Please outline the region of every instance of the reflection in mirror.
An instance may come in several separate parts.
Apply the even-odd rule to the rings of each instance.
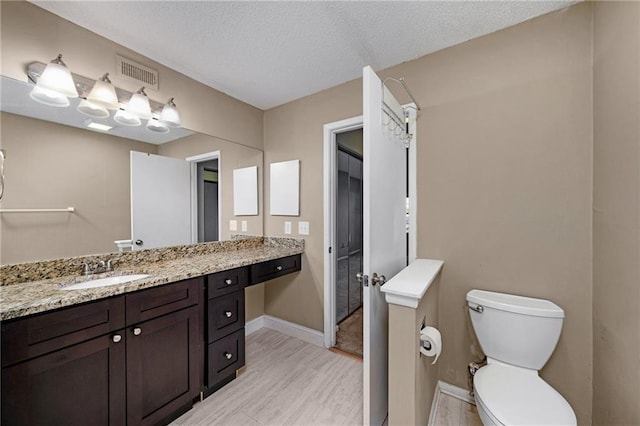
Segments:
[[[246,221],[246,231],[242,232],[240,227],[232,234],[262,235],[262,175],[263,153],[254,148],[182,129],[171,129],[171,133],[153,133],[142,127],[124,129],[116,127],[117,132],[100,132],[58,123],[63,121],[61,108],[50,108],[49,117],[34,116],[33,111],[41,106],[27,96],[32,85],[1,76],[2,99],[0,117],[2,132],[0,146],[7,154],[5,165],[5,192],[0,204],[0,264],[7,264],[118,251],[115,240],[126,248],[139,239],[132,232],[132,205],[137,204],[137,196],[132,201],[131,180],[131,151],[183,160],[189,169],[189,184],[182,190],[188,192],[189,227],[187,241],[192,242],[230,239],[229,220]],[[258,166],[259,215],[235,217],[233,213],[233,169]],[[147,191],[147,195],[158,198],[161,206],[147,211],[149,219],[162,216],[169,202],[161,194],[165,186],[156,181]],[[11,210],[34,209],[64,209],[73,206],[74,212],[6,212]],[[168,227],[155,229],[156,234],[180,226],[174,222]],[[146,136],[122,134],[126,130],[133,130]],[[153,248],[152,244],[144,244],[138,248]],[[216,152],[215,163],[209,156]],[[74,108],[69,109],[79,115]]]

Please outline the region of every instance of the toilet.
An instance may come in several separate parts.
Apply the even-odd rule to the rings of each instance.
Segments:
[[[479,290],[470,290],[466,297],[472,323],[479,342],[487,357],[487,365],[479,369],[474,376],[474,393],[478,412],[484,426],[517,425],[577,425],[576,415],[568,402],[552,387],[539,376],[538,371],[544,366],[556,347],[561,332],[564,315],[563,309],[547,300]]]

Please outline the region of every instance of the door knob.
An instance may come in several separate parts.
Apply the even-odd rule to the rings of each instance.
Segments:
[[[372,280],[371,278],[372,284],[375,286],[377,284],[381,286],[385,284],[386,282],[386,277],[383,275],[378,276],[377,273],[373,273]]]
[[[135,240],[135,245],[140,246],[144,245],[143,244],[143,240],[139,239]]]
[[[368,275],[363,274],[362,272],[358,272],[356,275],[356,278],[358,282],[363,283],[364,287],[368,287]]]

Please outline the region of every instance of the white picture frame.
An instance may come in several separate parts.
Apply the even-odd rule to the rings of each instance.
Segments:
[[[270,164],[270,215],[277,216],[299,216],[299,192],[300,170],[300,160],[291,160],[289,161],[279,162]]]
[[[233,170],[233,189],[234,211],[234,216],[253,216],[258,215],[258,183],[257,166],[250,166],[252,167],[241,168]]]

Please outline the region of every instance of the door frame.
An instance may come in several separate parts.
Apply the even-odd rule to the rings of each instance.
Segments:
[[[363,128],[363,115],[325,124],[323,128],[323,205],[324,227],[324,286],[324,320],[323,339],[324,347],[329,348],[335,346],[336,340],[336,307],[335,303],[336,287],[336,219],[335,214],[337,195],[336,187],[337,183],[337,165],[336,152],[337,148],[336,135],[347,131]],[[410,144],[408,153],[409,169],[409,209],[411,213],[409,217],[409,263],[416,259],[417,243],[417,225],[416,221],[417,199],[417,172],[416,143],[417,139],[416,110],[415,104],[411,103],[402,106],[408,110],[410,115],[409,130],[413,137]]]
[[[191,186],[190,190],[191,196],[191,240],[193,244],[198,243],[198,207],[197,172],[197,164],[203,162],[214,160],[218,160],[218,231],[219,239],[222,234],[222,214],[221,191],[222,184],[221,161],[220,150],[210,152],[196,155],[185,158],[186,161],[191,163]]]

